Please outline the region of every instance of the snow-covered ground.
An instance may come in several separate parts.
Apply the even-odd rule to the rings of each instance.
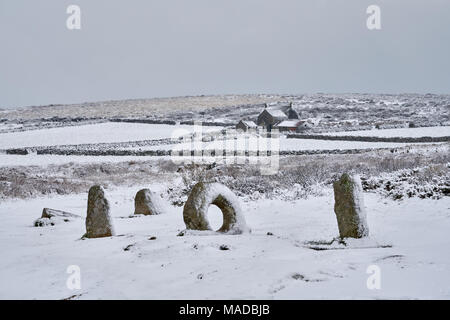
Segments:
[[[42,228],[32,227],[33,221],[40,216],[43,207],[59,209],[85,216],[87,194],[20,200],[10,200],[0,203],[0,240],[2,244],[0,264],[0,298],[61,299],[73,296],[77,299],[144,299],[347,299],[356,298],[381,299],[450,299],[450,235],[450,201],[448,197],[438,200],[409,199],[397,202],[366,193],[365,198],[371,237],[366,240],[356,240],[345,248],[317,251],[308,247],[308,241],[329,241],[338,235],[337,225],[333,210],[333,198],[331,189],[322,197],[286,202],[279,200],[264,200],[241,203],[248,224],[252,229],[252,234],[235,236],[215,235],[177,235],[184,227],[181,207],[167,206],[167,214],[128,218],[133,212],[133,196],[142,185],[133,188],[119,188],[106,191],[112,206],[113,221],[117,235],[110,238],[79,240],[85,230],[83,219]],[[69,290],[65,284],[69,276],[66,272],[69,265],[78,265],[81,270],[81,290]],[[381,290],[369,290],[366,285],[369,275],[366,271],[373,264],[381,269]],[[150,185],[151,189],[159,192],[163,191],[162,185]],[[219,250],[224,245],[230,250]],[[154,235],[157,240],[149,240]]]
[[[408,128],[386,129],[361,130],[355,131],[343,131],[339,132],[323,133],[327,135],[340,136],[360,136],[383,137],[409,137],[413,138],[424,137],[437,137],[450,136],[450,126],[439,126],[435,127],[430,127]]]
[[[289,139],[282,137],[280,140],[280,150],[286,151],[289,150],[334,150],[338,149],[342,150],[355,149],[366,149],[389,148],[397,148],[406,146],[415,144],[411,143],[397,143],[375,142],[344,141],[321,140],[303,139]],[[417,143],[414,145],[425,145],[422,143]]]
[[[182,208],[166,204],[166,213],[158,216],[128,217],[133,213],[134,197],[139,188],[148,187],[176,204],[187,196],[181,190],[200,176],[196,168],[173,168],[167,163],[168,157],[131,156],[17,155],[0,154],[0,188],[8,186],[0,204],[0,240],[2,244],[0,264],[0,299],[24,298],[53,299],[173,298],[178,299],[345,299],[359,298],[376,299],[450,299],[450,234],[450,199],[444,193],[448,179],[448,143],[427,144],[291,139],[282,136],[278,144],[281,151],[341,150],[391,148],[360,154],[283,157],[289,170],[275,181],[248,174],[253,168],[235,168],[226,175],[220,166],[209,171],[220,175],[219,182],[232,181],[246,199],[241,198],[243,211],[252,233],[235,236],[205,233],[176,236],[184,227]],[[38,119],[60,117],[62,127],[73,116],[90,118],[103,117],[144,117],[157,112],[171,120],[213,120],[236,124],[243,116],[256,117],[265,101],[292,101],[303,117],[321,119],[317,132],[340,130],[349,119],[355,123],[355,128],[369,128],[381,118],[386,127],[403,125],[410,121],[418,125],[448,124],[448,96],[425,97],[405,96],[400,98],[361,96],[318,96],[300,97],[223,97],[217,101],[214,97],[112,102],[67,107],[54,106],[0,112],[8,121],[0,125],[0,130],[8,130],[28,126],[36,130],[0,133],[0,149],[68,145],[64,150],[84,151],[137,150],[164,150],[183,149],[183,145],[157,141],[138,143],[132,141],[170,139],[178,129],[180,134],[193,132],[194,126],[111,122],[81,125],[77,120],[64,127],[43,129]],[[364,193],[370,232],[369,239],[350,241],[348,245],[320,246],[320,250],[309,242],[329,242],[338,235],[332,190],[318,185],[320,192],[306,191],[343,170],[365,170],[381,185],[366,189],[375,193]],[[87,192],[79,194],[89,183],[105,183],[112,208],[113,221],[117,235],[110,238],[81,240],[85,227]],[[407,182],[397,169],[409,169],[417,166],[426,167],[417,184],[431,180],[430,189],[435,188],[434,177],[442,180],[439,200],[405,196],[395,201],[378,191]],[[443,127],[388,129],[331,133],[337,135],[392,137],[450,136],[450,126]],[[39,218],[44,207],[64,210],[83,217],[74,221],[41,228],[33,227],[33,221]],[[70,264],[81,267],[81,290],[69,290],[66,285]],[[367,289],[367,268],[374,265],[381,269],[381,290]],[[210,216],[217,229],[221,223],[220,210],[210,207]],[[202,149],[223,149],[223,141],[202,144]],[[272,182],[279,184],[269,200],[263,196]],[[221,130],[223,127],[202,127],[203,132]],[[290,174],[298,188],[289,188]],[[288,198],[301,189],[305,192]],[[29,197],[22,200],[11,197]],[[172,104],[177,103],[175,114]]]
[[[173,133],[177,130],[182,130],[188,132],[193,132],[193,126],[185,125],[148,124],[134,123],[126,123],[111,122],[107,123],[103,123],[75,126],[25,131],[21,132],[0,133],[0,149],[28,147],[82,144],[93,143],[103,143],[122,142],[171,138]],[[206,132],[222,129],[221,127],[205,127],[202,129]]]
[[[0,166],[10,167],[11,166],[44,166],[52,164],[58,165],[72,163],[116,163],[130,161],[145,161],[159,159],[169,159],[171,156],[83,156],[71,155],[67,156],[63,155],[39,155],[35,154],[21,155],[0,154]],[[367,149],[390,148],[399,148],[409,146],[409,152],[414,153],[417,147],[424,146],[436,147],[432,149],[440,149],[440,145],[444,148],[448,148],[447,144],[439,143],[386,143],[368,142],[346,141],[315,140],[305,139],[288,139],[281,137],[279,151],[311,151],[344,150]],[[180,150],[190,146],[183,144],[170,144],[168,145],[162,145],[124,148],[119,148],[122,150],[133,150],[137,151],[158,150]],[[222,142],[205,143],[203,150],[214,150],[218,145],[222,146]]]
[[[336,150],[367,149],[390,148],[398,148],[406,146],[419,145],[425,145],[428,143],[403,143],[371,142],[349,141],[318,140],[312,139],[289,139],[282,135],[279,140],[278,147],[280,151],[301,151],[324,150]],[[194,144],[190,144],[180,143],[181,144],[146,146],[138,147],[122,148],[128,150],[181,150],[194,148]],[[213,150],[217,149],[234,150],[235,146],[233,142],[229,143],[222,140],[217,140],[210,142],[203,142],[199,145],[201,150]],[[270,147],[269,139],[259,138],[258,141]],[[247,137],[246,147],[248,151],[248,138]]]
[[[144,161],[153,160],[161,158],[166,158],[168,157],[146,156],[80,156],[48,155],[38,155],[34,154],[24,155],[14,155],[0,154],[0,167],[7,167],[20,165],[21,166],[37,166],[44,167],[51,164],[58,165],[72,163],[114,163],[130,161]]]

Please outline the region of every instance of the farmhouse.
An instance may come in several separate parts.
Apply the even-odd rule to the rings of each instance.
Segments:
[[[250,129],[256,129],[257,127],[257,126],[253,121],[249,121],[241,120],[236,126],[236,128],[237,130],[241,130],[245,132],[249,130]]]
[[[258,126],[261,126],[265,128],[269,131],[280,123],[287,120],[295,119],[299,119],[298,113],[292,108],[292,103],[286,105],[276,106],[268,108],[267,103],[265,108],[259,115],[257,121]]]
[[[289,105],[284,105],[280,107],[280,111],[281,109],[288,117],[288,119],[299,119],[299,116],[297,112],[293,109],[292,104],[292,103],[287,104]]]
[[[313,123],[308,119],[309,120],[300,120],[296,119],[298,120],[285,120],[275,126],[280,132],[301,132],[312,128],[313,127]]]
[[[288,116],[282,111],[278,109],[271,109],[265,108],[259,115],[257,121],[258,126],[260,126],[266,128],[268,132],[269,131],[277,124],[283,121],[288,119]]]
[[[292,103],[287,104],[282,104],[272,105],[269,107],[266,103],[264,110],[258,115],[257,119],[256,124],[252,121],[241,120],[236,126],[236,129],[246,131],[251,128],[261,127],[269,131],[275,128],[279,129],[281,131],[298,131],[304,122],[299,120],[299,116],[297,112],[292,108]]]
[[[281,132],[294,132],[298,131],[298,130],[301,125],[303,121],[296,119],[298,120],[285,120],[275,126]]]

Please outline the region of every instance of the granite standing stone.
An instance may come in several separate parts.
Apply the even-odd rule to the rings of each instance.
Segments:
[[[364,209],[363,193],[361,183],[359,176],[351,176],[345,172],[341,177],[341,178],[333,183],[335,202],[334,210],[337,218],[340,236],[342,238],[361,238],[369,235],[369,229],[367,225],[365,207]]]
[[[110,206],[108,201],[105,196],[105,192],[103,187],[97,185],[90,188],[88,198],[88,204],[86,222],[86,237],[91,238],[108,237],[114,235],[113,227],[110,216]]]

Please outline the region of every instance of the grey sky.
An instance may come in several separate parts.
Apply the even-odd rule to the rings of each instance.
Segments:
[[[450,93],[450,1],[446,0],[168,0],[38,0],[0,0],[0,108],[55,103],[70,103],[116,99],[208,94],[245,93],[382,92],[388,93],[416,92]],[[72,32],[66,28],[66,7],[71,4],[80,5],[82,12],[82,30]],[[374,3],[381,7],[382,31],[369,31],[366,27],[366,7]]]

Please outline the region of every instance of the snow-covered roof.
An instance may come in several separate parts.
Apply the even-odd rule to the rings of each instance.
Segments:
[[[243,123],[248,127],[255,128],[258,126],[252,121],[246,121],[242,120],[242,124]]]
[[[276,118],[287,118],[287,116],[282,110],[276,109],[265,109],[269,114]]]
[[[296,127],[300,125],[301,121],[297,120],[285,120],[283,121],[276,126],[278,127]]]

